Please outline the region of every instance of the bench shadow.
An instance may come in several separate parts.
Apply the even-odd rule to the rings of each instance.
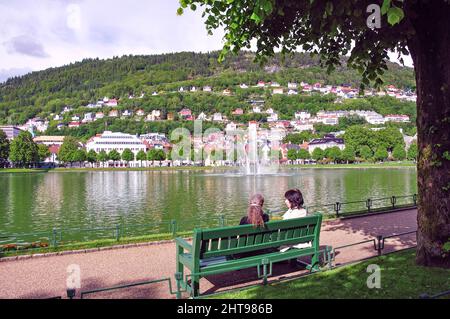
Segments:
[[[212,275],[201,279],[201,287],[213,285],[205,290],[201,289],[201,294],[206,295],[224,291],[253,285],[262,283],[262,279],[258,278],[257,269],[254,267],[216,275]],[[306,268],[306,265],[299,263],[291,263],[287,260],[282,262],[274,263],[272,269],[272,276],[268,277],[269,283],[274,281],[291,279],[300,277],[310,273]],[[304,256],[297,259],[300,261],[309,265],[311,261],[311,256]],[[320,250],[325,249],[327,246],[321,246]],[[323,263],[323,257],[321,253],[320,260]],[[204,283],[202,281],[206,281],[210,284]],[[341,252],[336,252],[337,256]]]

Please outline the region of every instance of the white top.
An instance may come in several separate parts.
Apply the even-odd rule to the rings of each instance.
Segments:
[[[302,209],[289,209],[283,216],[283,220],[306,217],[307,216],[307,212],[306,209],[300,208]]]
[[[289,209],[283,216],[283,220],[293,219],[298,218],[306,217],[307,216],[307,212],[305,209],[301,208],[302,209]],[[312,247],[311,241],[310,243],[303,243],[291,246],[285,246],[281,247],[280,252],[284,252],[292,248],[296,248],[299,249]]]

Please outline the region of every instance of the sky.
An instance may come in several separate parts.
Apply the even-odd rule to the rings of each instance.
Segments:
[[[193,12],[188,10],[181,16],[177,16],[178,0],[23,0],[0,0],[0,82],[8,76],[59,66],[87,58],[107,58],[129,54],[155,54],[171,52],[188,51],[204,52],[221,49],[223,32],[219,30],[212,36],[208,35],[199,10]]]
[[[0,83],[11,76],[22,75],[32,71],[42,70],[51,67],[57,67],[87,58],[107,58],[131,54],[155,54],[184,51],[204,52],[222,49],[223,30],[217,30],[212,37],[207,34],[200,10],[193,12],[187,9],[182,16],[176,16],[179,0],[25,0],[0,0]],[[407,65],[412,63],[407,58]]]

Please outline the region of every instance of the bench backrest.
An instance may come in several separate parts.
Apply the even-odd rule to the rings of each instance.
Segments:
[[[319,249],[319,236],[322,219],[322,215],[318,214],[312,216],[296,219],[267,222],[264,228],[256,228],[252,225],[247,225],[208,229],[195,229],[193,239],[193,252],[194,262],[200,259],[227,256],[235,254],[251,252],[271,248],[276,248],[285,245],[293,245],[303,243],[312,242],[313,247]]]

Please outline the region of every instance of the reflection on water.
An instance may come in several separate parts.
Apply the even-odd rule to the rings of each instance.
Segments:
[[[255,192],[261,192],[265,197],[265,208],[273,211],[284,207],[284,192],[291,188],[300,188],[304,195],[306,205],[311,206],[332,203],[338,201],[353,201],[395,195],[409,195],[416,192],[416,170],[412,168],[388,168],[380,169],[285,169],[276,175],[252,176],[224,173],[220,171],[190,171],[80,172],[36,174],[1,174],[0,179],[1,186],[0,199],[0,230],[3,234],[27,232],[57,228],[87,228],[111,226],[118,223],[131,224],[139,224],[172,220],[195,219],[197,223],[184,223],[185,227],[203,226],[200,220],[211,219],[223,214],[234,220],[245,214],[248,197]]]

